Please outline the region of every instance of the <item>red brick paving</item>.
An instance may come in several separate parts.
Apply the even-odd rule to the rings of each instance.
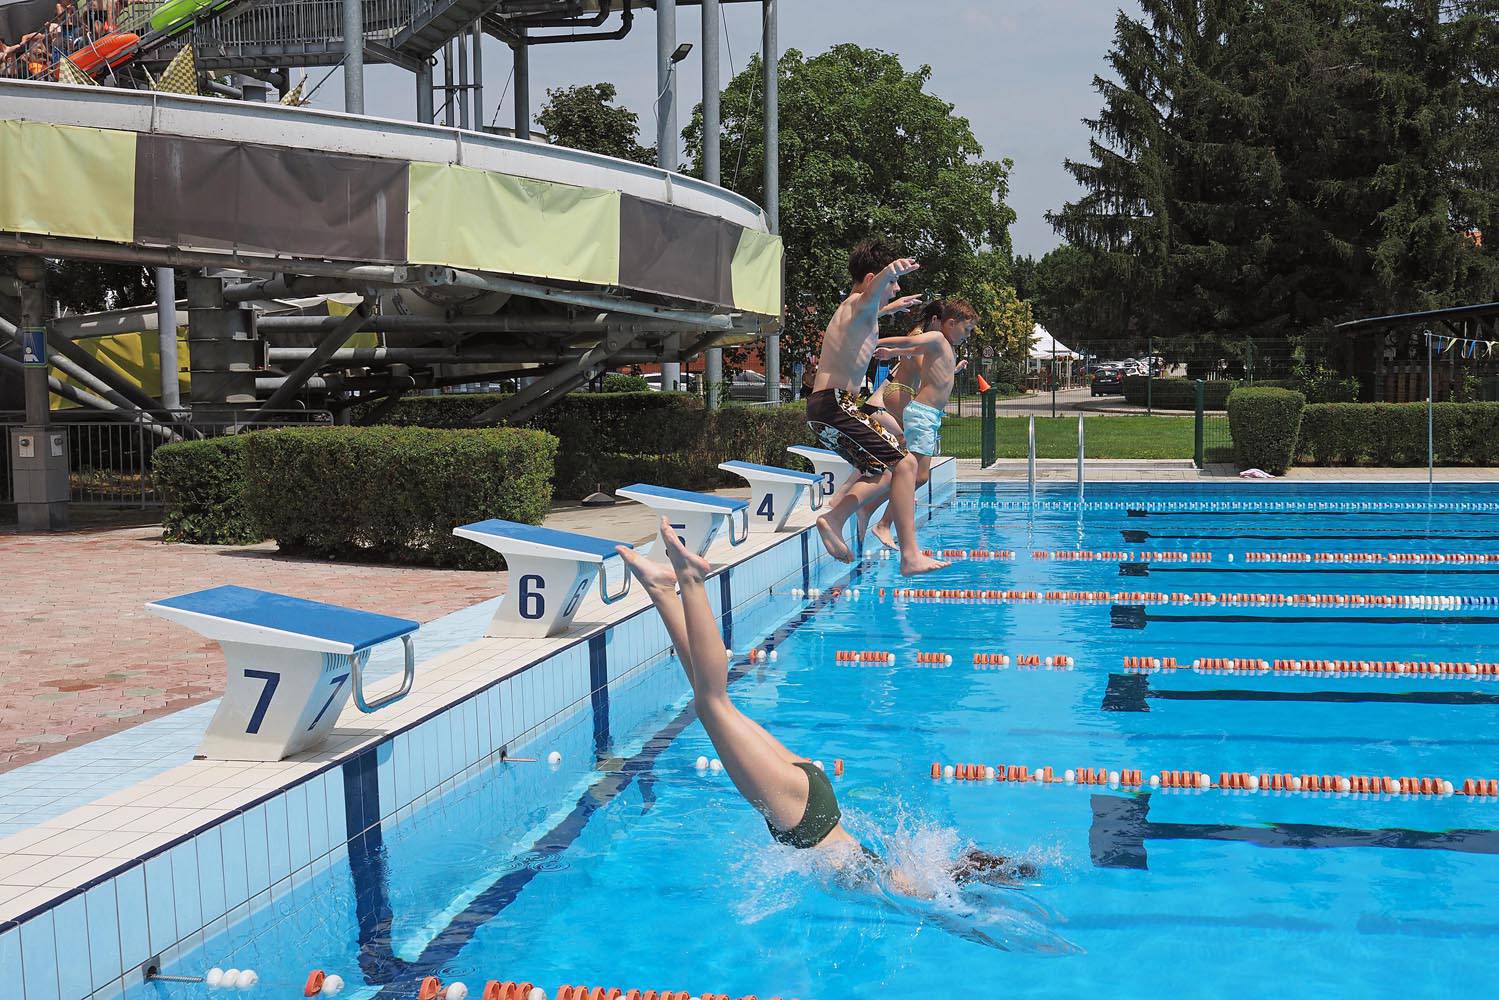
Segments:
[[[502,582],[498,574],[298,560],[278,556],[272,544],[244,548],[162,544],[159,527],[135,527],[48,535],[0,535],[0,584],[6,621],[0,629],[0,771],[8,770],[221,694],[225,670],[216,644],[142,610],[150,600],[224,584],[256,587],[426,622],[495,595]]]

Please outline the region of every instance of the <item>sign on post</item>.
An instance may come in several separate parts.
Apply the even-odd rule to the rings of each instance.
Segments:
[[[27,327],[22,329],[22,362],[25,367],[46,368],[48,364],[47,358],[45,332],[44,328],[38,327]]]

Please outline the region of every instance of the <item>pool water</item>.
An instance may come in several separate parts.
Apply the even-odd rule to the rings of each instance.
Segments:
[[[860,590],[809,601],[782,590],[747,617],[736,612],[736,646],[755,633],[777,660],[739,666],[731,692],[740,706],[797,753],[847,766],[835,783],[849,828],[869,844],[930,879],[968,843],[1031,860],[1041,869],[1031,885],[951,891],[917,904],[843,888],[810,866],[808,855],[775,846],[724,775],[694,769],[714,749],[686,709],[687,687],[670,657],[641,671],[621,697],[652,708],[595,768],[591,754],[569,750],[563,766],[498,764],[383,831],[380,839],[204,945],[202,963],[256,968],[274,995],[295,995],[309,967],[341,972],[352,996],[414,997],[422,975],[464,980],[474,991],[491,979],[808,998],[908,996],[935,989],[1045,997],[1492,995],[1499,977],[1489,951],[1499,930],[1499,803],[1492,799],[1165,790],[932,780],[932,762],[1118,769],[1353,775],[1496,777],[1498,681],[1480,677],[1346,676],[1124,671],[1124,656],[1481,662],[1496,658],[1491,608],[1150,606],[1143,627],[1118,627],[1111,605],[896,600],[897,563],[873,558],[820,584]],[[1499,529],[1488,493],[1476,487],[1253,487],[1094,486],[1080,511],[1065,493],[965,487],[954,504],[925,511],[922,541],[931,548],[1015,549],[1015,561],[962,561],[923,584],[935,588],[1499,596],[1499,564],[1246,563],[1245,552],[1499,553]],[[1148,577],[1122,577],[1118,560],[1033,560],[1032,550],[1163,550],[1212,553],[1212,562],[1151,563]],[[1073,657],[1073,669],[973,669],[975,652]],[[588,746],[588,736],[562,729],[515,753]],[[894,665],[836,664],[838,650],[890,651]],[[143,996],[198,997],[202,988],[155,984]],[[947,668],[914,665],[917,651],[951,654]]]

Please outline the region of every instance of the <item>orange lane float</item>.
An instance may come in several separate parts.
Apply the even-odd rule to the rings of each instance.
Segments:
[[[1016,553],[1012,550],[966,549],[949,548],[939,550],[923,549],[922,553],[926,556],[952,560],[964,559],[977,560],[1013,561]]]
[[[435,1000],[444,994],[444,987],[441,981],[436,976],[426,976],[421,982],[418,994],[418,1000]]]
[[[973,663],[976,668],[1001,668],[1010,666],[1011,660],[1010,655],[999,653],[974,653]]]
[[[518,983],[511,981],[503,981],[491,980],[486,983],[481,995],[481,1000],[529,1000],[535,987],[531,982]]]
[[[313,970],[309,974],[304,987],[304,997],[312,997],[320,993],[326,980],[326,974],[321,970]]]
[[[1087,550],[1034,550],[1030,553],[1032,560],[1043,561],[1132,561],[1170,563],[1191,562],[1210,562],[1214,559],[1210,552],[1161,551]]]
[[[853,664],[876,664],[880,665],[893,664],[896,658],[893,653],[886,651],[855,651],[841,650],[835,652],[835,662]]]
[[[950,764],[932,763],[929,772],[933,780],[980,781],[1050,784],[1089,785],[1175,791],[1212,789],[1228,791],[1346,794],[1373,794],[1430,797],[1463,796],[1472,799],[1499,799],[1499,778],[1465,778],[1460,783],[1436,777],[1402,777],[1358,775],[1233,772],[1219,772],[1216,782],[1208,772],[1193,770],[1164,770],[1147,776],[1141,769],[1082,767],[1064,770],[1059,776],[1051,766],[1034,769],[1019,765]]]
[[[950,654],[934,652],[922,652],[918,651],[915,655],[915,664],[922,666],[930,666],[940,668],[950,666],[954,659]]]

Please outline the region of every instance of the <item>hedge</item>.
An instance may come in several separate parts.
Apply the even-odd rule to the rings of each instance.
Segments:
[[[1427,408],[1425,403],[1330,403],[1309,405],[1305,408],[1297,449],[1298,462],[1315,465],[1369,466],[1424,466],[1427,461]],[[1436,403],[1433,408],[1433,441],[1436,464],[1452,466],[1490,466],[1499,464],[1499,403]]]
[[[605,373],[602,379],[601,386],[602,392],[607,393],[636,392],[649,391],[650,387],[648,380],[644,376],[615,372]]]
[[[1226,406],[1236,459],[1242,468],[1258,468],[1275,475],[1282,475],[1293,461],[1306,398],[1301,393],[1283,389],[1263,387],[1245,387],[1236,389],[1228,395]]]
[[[1152,409],[1196,411],[1196,389],[1194,380],[1174,377],[1163,378],[1157,377],[1149,388]],[[1225,408],[1227,397],[1238,383],[1228,380],[1213,380],[1204,382],[1204,405],[1207,410],[1221,410]],[[1126,401],[1133,405],[1145,406],[1147,402],[1147,382],[1152,381],[1145,376],[1126,376],[1123,380],[1123,391]]]
[[[164,499],[163,536],[165,540],[201,544],[251,544],[264,540],[264,532],[251,514],[245,493],[245,446],[251,433],[205,440],[182,442],[159,447],[153,454],[153,482]]]
[[[800,461],[784,451],[790,445],[816,443],[805,425],[805,404],[796,403],[773,407],[728,407],[709,412],[695,394],[651,391],[640,393],[573,393],[543,412],[529,425],[555,435],[560,444],[554,481],[556,496],[572,499],[642,481],[682,489],[702,489],[734,484],[738,480],[716,469],[719,462],[734,458],[767,464],[796,465]],[[506,397],[494,394],[457,394],[404,400],[383,417],[384,422],[404,426],[464,427],[475,416]]]
[[[557,450],[556,438],[539,431],[510,428],[459,430],[389,427],[281,428],[249,435],[245,447],[245,476],[251,514],[285,551],[312,556],[417,563],[456,568],[497,568],[502,564],[495,552],[451,534],[454,526],[494,517],[539,525],[550,509],[552,494],[550,479]]]

